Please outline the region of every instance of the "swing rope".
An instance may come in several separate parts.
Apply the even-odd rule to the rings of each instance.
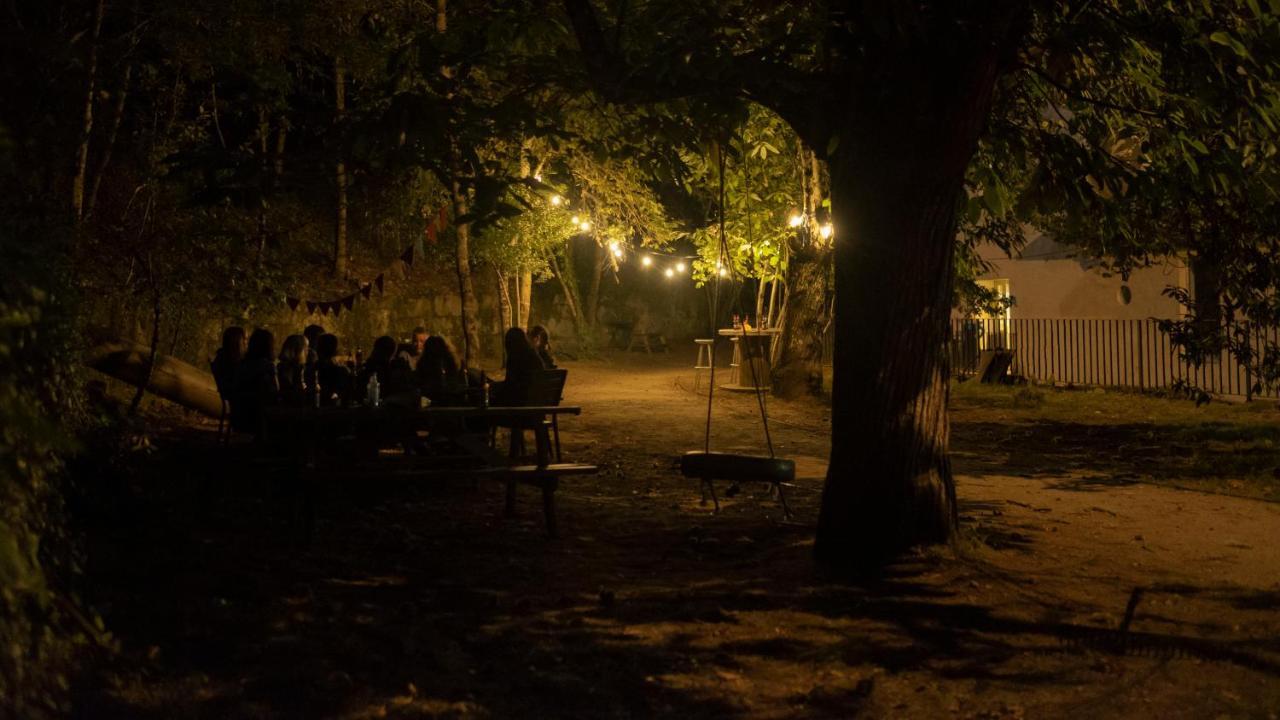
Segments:
[[[718,217],[719,243],[719,266],[715,274],[711,307],[710,327],[712,342],[710,377],[704,438],[704,452],[710,452],[710,444],[716,363],[715,358],[719,335],[718,322],[721,268],[727,268],[731,286],[738,281],[736,270],[730,261],[725,226],[726,194],[725,183],[726,158],[723,144],[716,145],[717,156],[719,208]],[[743,356],[750,368],[753,384],[770,459],[775,457],[764,397],[758,375],[757,364],[746,346],[749,334],[743,333],[743,349],[748,350]],[[734,309],[743,314],[741,295],[739,291],[734,297]],[[748,243],[752,242],[750,216],[748,213]],[[749,171],[747,179],[749,189]]]

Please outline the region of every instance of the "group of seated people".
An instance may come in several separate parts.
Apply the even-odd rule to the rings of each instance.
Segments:
[[[350,359],[340,354],[339,337],[312,323],[302,333],[288,336],[276,352],[274,334],[261,327],[248,334],[239,326],[227,327],[211,365],[220,396],[229,401],[231,427],[239,431],[258,433],[264,407],[278,405],[301,407],[347,405],[364,400],[372,379],[376,377],[380,396],[390,403],[416,407],[422,396],[439,405],[464,405],[488,386],[492,388],[488,398],[493,405],[525,405],[537,371],[556,367],[550,348],[549,334],[543,326],[532,326],[528,333],[515,326],[504,335],[506,374],[503,381],[490,384],[483,371],[472,372],[461,366],[450,342],[444,336],[432,334],[420,326],[413,329],[411,340],[399,344],[391,335],[377,338],[368,357],[359,363],[360,352]]]

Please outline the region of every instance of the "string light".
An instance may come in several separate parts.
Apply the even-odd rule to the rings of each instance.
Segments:
[[[584,232],[588,231],[592,228],[590,222],[584,220],[579,223],[579,228]]]
[[[823,239],[827,239],[831,237],[833,233],[833,227],[831,223],[825,223],[820,228],[820,235]]]
[[[651,266],[653,261],[651,256],[645,254],[641,259],[642,266],[647,267]]]
[[[553,206],[559,206],[563,203],[563,199],[559,194],[551,196],[550,201]]]
[[[571,223],[575,225],[579,225],[580,223],[580,219],[577,215],[573,215],[571,218]]]
[[[670,278],[674,276],[674,272],[672,268],[667,268],[664,273],[666,277]]]
[[[541,182],[543,177],[539,174],[535,174],[534,178],[536,182]]]
[[[675,266],[675,271],[681,273],[685,272],[686,268],[685,264],[682,262],[678,262]]]
[[[728,274],[726,269],[722,267],[718,269],[718,273],[720,277],[724,277]]]
[[[796,213],[791,215],[788,221],[788,225],[793,228],[799,227],[804,221],[804,217],[800,214]]]
[[[614,243],[610,243],[610,249],[614,256],[618,258],[622,258],[623,254],[623,250],[617,242],[612,242]]]

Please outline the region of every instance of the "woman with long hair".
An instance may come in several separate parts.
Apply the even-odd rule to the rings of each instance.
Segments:
[[[309,347],[308,339],[304,335],[296,334],[287,337],[281,347],[277,367],[277,379],[282,403],[291,406],[300,406],[306,403],[308,388],[305,377]]]
[[[551,352],[549,333],[545,327],[541,325],[533,325],[528,332],[528,337],[529,341],[537,353],[545,369],[553,369],[557,367]]]
[[[466,382],[453,348],[445,337],[438,335],[431,335],[426,340],[417,368],[417,379],[423,395],[436,404],[441,405],[455,404],[465,400]]]
[[[231,409],[232,427],[239,431],[259,435],[262,430],[262,410],[264,406],[276,404],[279,398],[279,390],[275,369],[274,335],[268,330],[260,328],[253,331],[248,340],[246,352],[237,370]]]
[[[237,370],[246,350],[247,344],[247,338],[244,328],[239,326],[230,326],[223,331],[221,346],[216,352],[211,362],[211,370],[219,393],[225,398],[229,399],[234,385]]]
[[[494,404],[512,406],[526,405],[536,372],[545,369],[541,359],[529,340],[524,330],[518,327],[511,327],[504,336],[504,348],[506,356],[506,375],[503,381],[495,384],[492,395]]]

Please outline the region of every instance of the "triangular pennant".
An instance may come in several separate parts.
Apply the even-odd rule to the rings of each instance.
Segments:
[[[414,248],[411,244],[400,256],[399,259],[409,266],[412,266],[414,261]]]
[[[440,208],[438,215],[438,220],[437,224],[439,229],[444,230],[448,225],[448,209],[446,204]]]
[[[380,295],[384,293],[384,274],[379,274],[376,278],[374,282],[378,290]]]
[[[296,311],[301,301],[299,298],[290,296],[286,298],[286,303],[291,311]]]
[[[361,295],[366,299],[370,299],[372,288],[372,283],[362,283],[360,290]]]
[[[305,304],[309,315],[311,314],[315,314],[318,308],[319,303],[312,301],[306,301]]]
[[[356,297],[354,293],[349,296],[342,298],[341,302],[347,310],[351,310],[354,305]]]
[[[341,301],[336,301],[329,304],[331,308],[335,317],[340,316],[342,309],[342,305]]]
[[[434,219],[426,226],[426,234],[427,238],[430,243],[435,243],[437,238],[437,229]]]

